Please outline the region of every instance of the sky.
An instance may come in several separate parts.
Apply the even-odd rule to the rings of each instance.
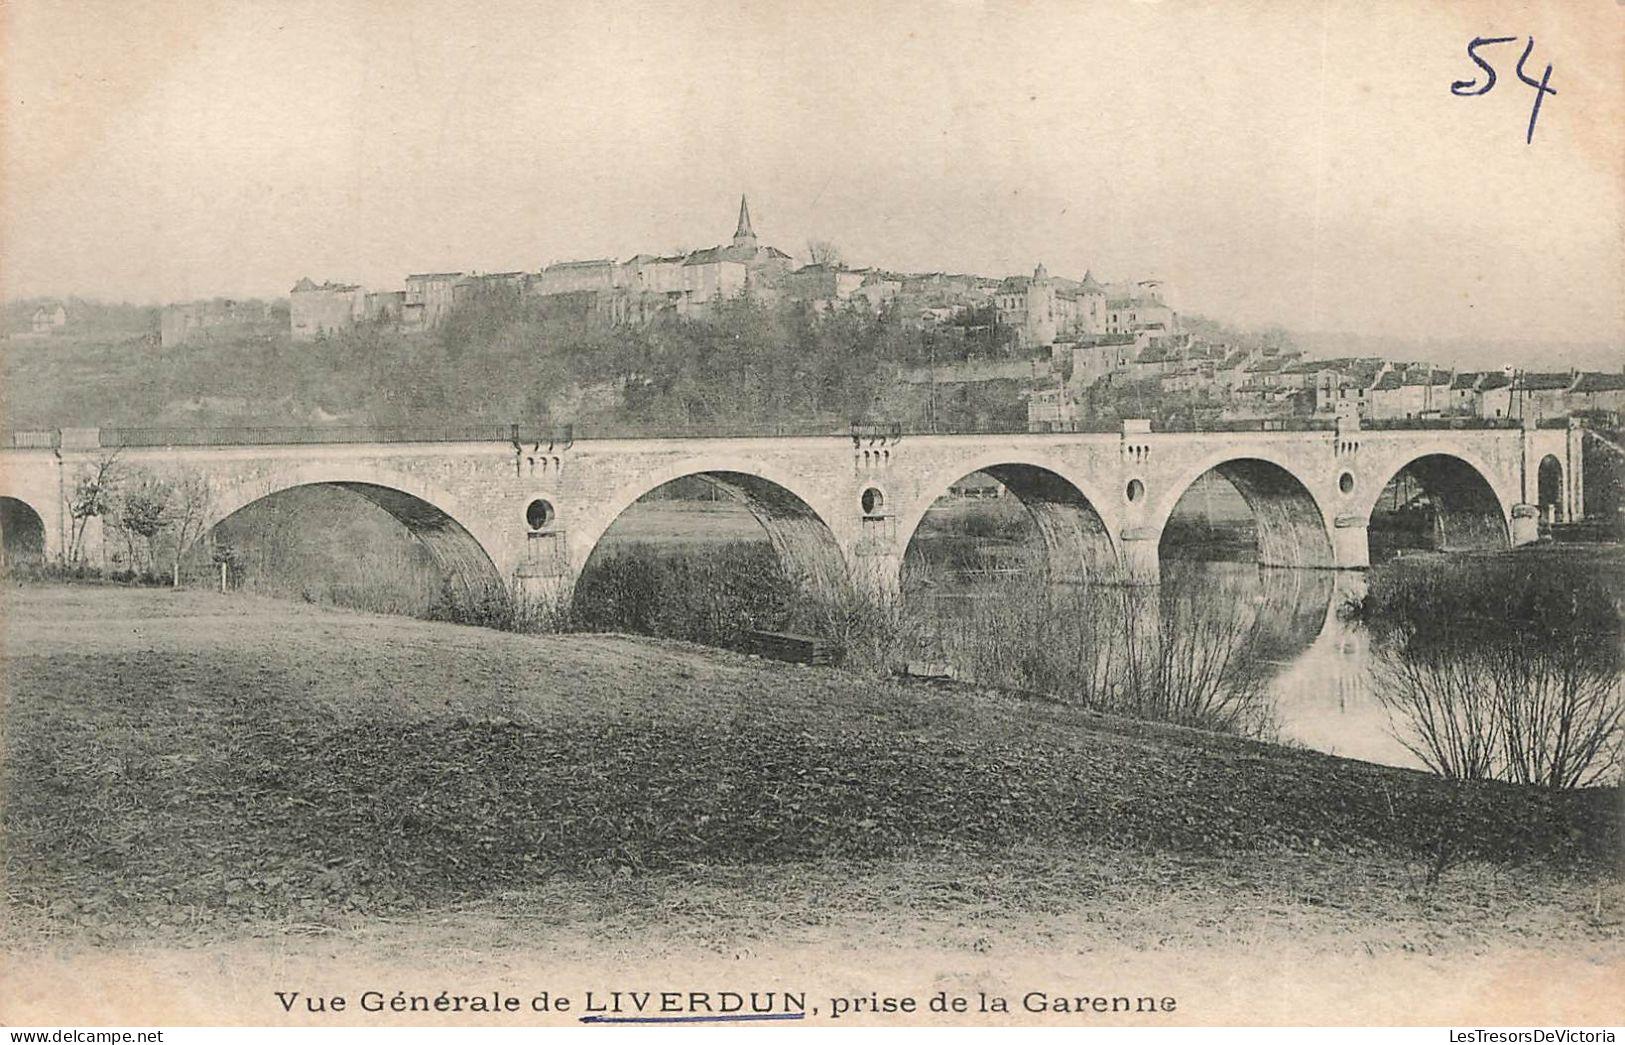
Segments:
[[[911,271],[1030,272],[1039,261],[1060,276],[1164,280],[1175,307],[1242,325],[1478,339],[1625,343],[1625,6],[1610,0],[1548,4],[1064,2],[637,2],[178,2],[10,0],[0,8],[5,117],[0,170],[0,291],[9,297],[67,293],[153,303],[207,296],[282,296],[300,276],[396,287],[409,271],[536,269],[552,261],[706,247],[731,236],[740,193],[747,193],[761,240],[801,257],[811,239],[833,241],[849,263]],[[1484,77],[1465,49],[1477,35],[1519,38],[1482,49],[1498,76],[1489,94],[1456,96],[1450,83]],[[1525,141],[1535,92],[1513,70],[1531,34],[1530,74],[1553,68],[1531,144]]]

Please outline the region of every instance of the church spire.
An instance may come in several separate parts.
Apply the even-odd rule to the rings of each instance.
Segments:
[[[755,247],[757,243],[757,238],[752,228],[746,196],[742,194],[741,199],[738,223],[733,239],[733,245],[737,247]]]

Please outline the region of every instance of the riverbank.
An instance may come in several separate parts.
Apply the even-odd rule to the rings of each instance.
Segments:
[[[425,921],[494,919],[516,934],[604,925],[669,941],[761,939],[821,939],[858,919],[937,940],[1028,934],[1056,924],[1130,948],[1281,932],[1343,946],[1350,932],[1384,946],[1480,947],[1509,932],[1526,941],[1617,943],[1621,916],[1619,791],[1557,793],[1494,784],[1459,786],[1416,773],[1212,734],[1101,716],[999,693],[867,679],[667,642],[616,636],[527,636],[203,592],[40,586],[10,591],[6,611],[5,875],[11,916],[39,938],[103,945],[152,940],[186,944],[291,932],[344,935]]]

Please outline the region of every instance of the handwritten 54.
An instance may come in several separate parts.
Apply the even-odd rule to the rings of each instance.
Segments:
[[[1451,86],[1452,93],[1459,96],[1477,96],[1486,94],[1496,85],[1497,73],[1487,57],[1479,53],[1481,48],[1515,42],[1518,37],[1477,37],[1466,46],[1467,54],[1482,71],[1485,78],[1480,86],[1478,79],[1454,81]],[[1525,66],[1535,46],[1535,40],[1531,35],[1516,66],[1516,75],[1522,82],[1536,90],[1526,136],[1526,144],[1531,144],[1542,101],[1546,95],[1556,96],[1556,90],[1548,86],[1553,67],[1549,62],[1538,82],[1525,73]]]

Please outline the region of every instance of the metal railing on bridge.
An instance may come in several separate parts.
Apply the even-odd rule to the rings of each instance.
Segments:
[[[13,449],[58,449],[61,444],[61,430],[8,430],[4,446]]]
[[[486,442],[534,441],[542,432],[535,427],[506,424],[466,424],[434,426],[244,426],[188,428],[166,427],[104,427],[99,430],[100,446],[114,448],[183,446],[331,444],[335,443]]]

